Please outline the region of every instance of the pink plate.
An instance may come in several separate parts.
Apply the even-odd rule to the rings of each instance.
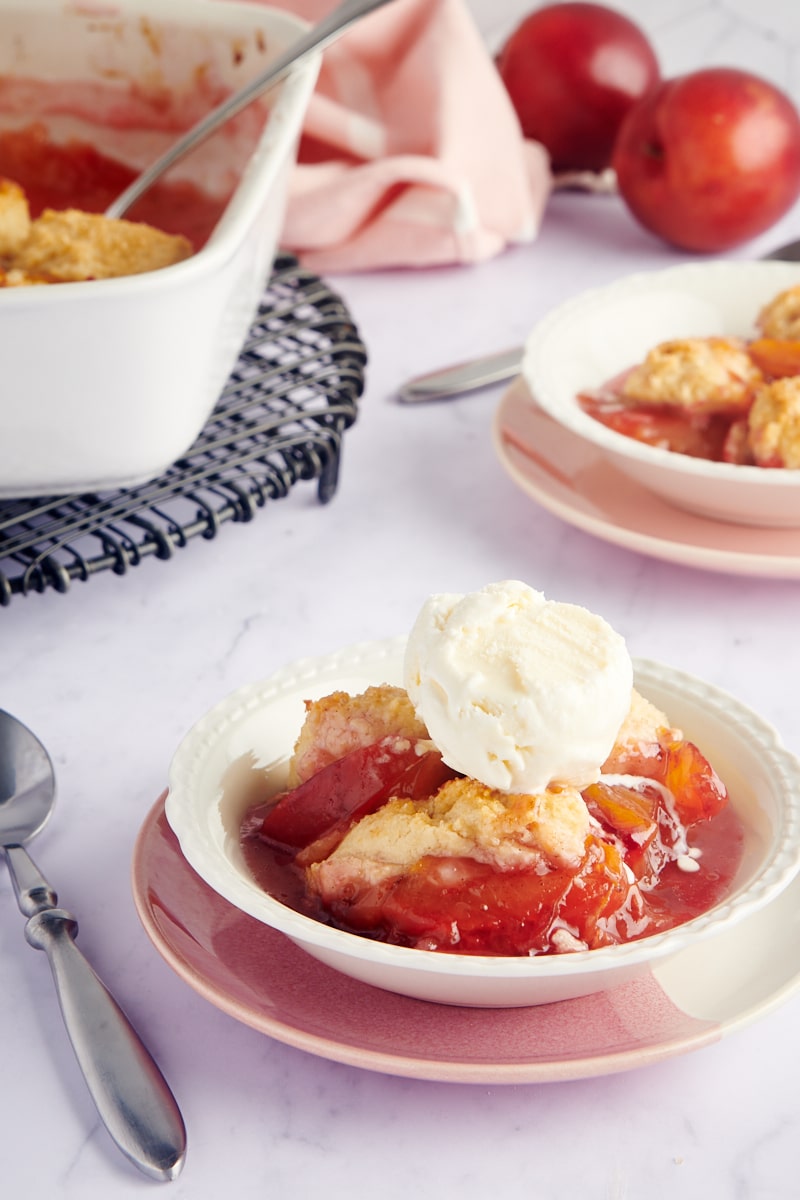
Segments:
[[[146,818],[136,843],[133,864],[133,898],[146,931],[163,958],[196,992],[236,1019],[280,1041],[328,1059],[376,1071],[431,1080],[482,1083],[523,1083],[573,1079],[624,1071],[707,1045],[776,1007],[800,985],[800,876],[777,900],[732,930],[677,956],[648,975],[600,995],[529,1008],[487,1009],[452,1007],[408,998],[362,984],[318,962],[276,931],[236,909],[207,886],[185,861],[165,817],[163,795]]]
[[[559,425],[534,403],[524,382],[518,378],[503,395],[494,422],[494,444],[501,463],[520,488],[550,512],[570,524],[607,541],[664,560],[704,569],[746,575],[788,579],[800,578],[800,529],[783,529],[741,525],[705,518],[675,507],[616,469],[598,447]]]

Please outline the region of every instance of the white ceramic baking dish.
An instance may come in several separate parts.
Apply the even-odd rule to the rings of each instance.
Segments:
[[[191,445],[213,407],[238,354],[269,272],[283,220],[287,188],[306,107],[315,83],[320,59],[313,57],[175,168],[171,178],[187,178],[212,194],[233,194],[206,245],[185,261],[152,273],[104,280],[0,289],[0,356],[3,383],[0,402],[0,498],[105,489],[139,482],[159,474]],[[42,0],[0,0],[0,130],[40,122],[55,142],[75,136],[139,171],[231,90],[239,88],[307,27],[300,20],[262,5],[211,0],[124,0],[87,4]]]

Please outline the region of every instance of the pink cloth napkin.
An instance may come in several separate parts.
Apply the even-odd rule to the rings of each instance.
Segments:
[[[508,244],[535,238],[552,181],[544,148],[525,139],[490,55],[463,0],[396,0],[384,8],[363,19],[325,51],[319,82],[307,113],[299,161],[293,176],[281,244],[313,270],[326,273],[406,266],[413,267],[482,261],[498,253]],[[334,7],[334,0],[272,0],[313,22]]]

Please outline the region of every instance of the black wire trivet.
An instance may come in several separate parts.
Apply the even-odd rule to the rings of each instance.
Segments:
[[[357,418],[357,403],[363,391],[366,350],[344,304],[320,279],[301,268],[292,256],[278,256],[247,340],[211,417],[192,447],[159,478],[132,488],[100,493],[0,501],[0,605],[8,605],[15,594],[24,595],[52,588],[65,593],[74,579],[84,581],[105,569],[121,575],[150,555],[165,560],[194,537],[213,538],[227,521],[250,521],[269,500],[285,496],[296,482],[316,479],[318,500],[325,504],[337,490],[342,434]]]

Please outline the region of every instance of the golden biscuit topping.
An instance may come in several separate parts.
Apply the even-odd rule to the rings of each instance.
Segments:
[[[615,750],[628,749],[657,742],[660,736],[666,734],[672,739],[678,740],[683,736],[680,730],[673,727],[665,713],[633,688],[631,696],[631,703],[629,711],[616,737]]]
[[[592,822],[581,794],[575,789],[554,789],[537,796],[512,795],[495,791],[474,780],[459,777],[448,782],[424,802],[392,797],[375,812],[361,818],[326,859],[307,868],[312,886],[340,891],[354,881],[374,883],[408,872],[426,856],[470,858],[507,871],[540,864],[575,866],[581,861]]]
[[[35,220],[31,220],[28,203],[23,190],[12,181],[0,179],[0,286],[16,286],[77,281],[125,276],[148,272],[182,261],[194,253],[191,244],[184,236],[168,234],[147,224],[115,219],[75,209],[59,211],[47,209]]]
[[[753,389],[764,380],[762,374],[749,357],[745,344],[734,339],[698,337],[664,342],[652,349],[643,362],[629,373],[622,386],[622,396],[642,404],[678,406],[693,412],[715,412],[746,411],[752,401]]]
[[[762,466],[800,468],[800,375],[776,380],[758,390],[748,418],[749,441],[756,463]]]
[[[359,747],[376,742],[389,735],[405,736],[411,739],[428,739],[427,729],[419,719],[405,689],[388,685],[371,686],[356,696],[339,691],[307,704],[305,721],[295,744],[293,756],[289,765],[289,784],[293,786],[311,777],[331,762]]]
[[[757,324],[764,337],[782,340],[800,340],[800,284],[784,291],[763,307],[757,319]]]
[[[31,223],[28,205],[24,190],[12,181],[0,178],[0,259],[6,260],[13,257],[28,237]]]

